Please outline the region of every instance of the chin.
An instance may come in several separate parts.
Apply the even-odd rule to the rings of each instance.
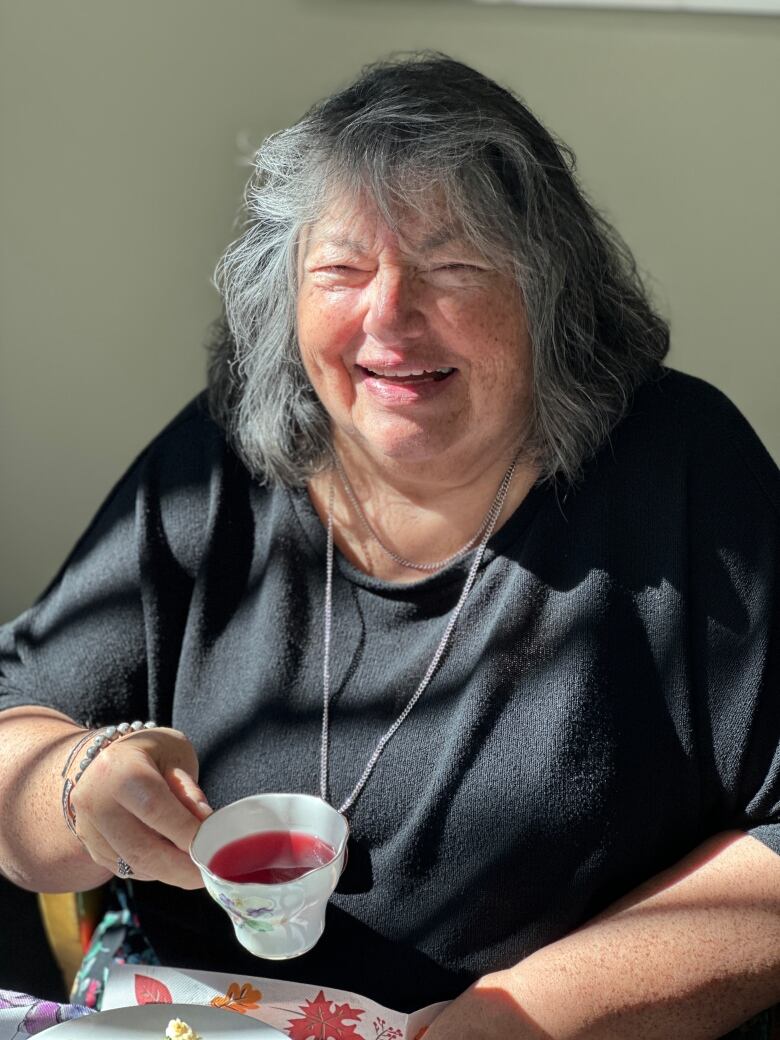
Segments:
[[[414,436],[374,439],[364,441],[369,452],[377,459],[383,458],[390,462],[424,465],[439,461],[450,445],[444,442],[442,438],[430,435],[419,434]]]
[[[442,455],[450,452],[460,438],[453,435],[455,424],[445,419],[437,424],[425,424],[408,421],[400,421],[395,416],[390,422],[384,417],[373,416],[362,421],[354,421],[349,432],[344,428],[347,437],[378,462],[415,464],[420,465],[440,463]]]

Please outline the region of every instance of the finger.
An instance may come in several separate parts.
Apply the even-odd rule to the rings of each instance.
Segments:
[[[204,793],[190,774],[180,767],[176,767],[168,770],[164,773],[164,777],[170,789],[177,799],[191,812],[201,820],[205,818],[213,812]]]
[[[126,859],[100,831],[88,817],[77,821],[77,833],[84,846],[93,860],[119,877],[119,865],[120,855],[131,868],[133,872],[132,876],[139,880],[155,880],[152,876],[146,874]]]
[[[185,889],[203,888],[203,881],[200,873],[188,855],[127,812],[115,810],[104,819],[92,821],[100,827],[102,839],[133,869],[135,876],[142,880],[153,879]],[[113,866],[116,871],[116,859]]]
[[[104,825],[103,838],[133,870],[134,876],[141,880],[155,880],[178,887],[188,889],[203,887],[202,877],[189,856],[145,826],[129,814],[115,814],[111,821]],[[117,865],[115,859],[114,866],[115,873]]]
[[[168,840],[180,850],[186,852],[200,824],[201,817],[190,812],[176,796],[153,764],[144,758],[139,758],[124,773],[121,784],[117,786],[115,794],[116,802],[149,828]]]

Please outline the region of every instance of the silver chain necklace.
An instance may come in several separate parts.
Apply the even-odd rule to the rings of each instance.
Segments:
[[[419,563],[409,560],[397,554],[384,543],[371,524],[361,506],[339,457],[334,450],[333,461],[343,487],[359,519],[371,538],[375,541],[384,554],[398,564],[407,568],[428,572],[440,570],[466,555],[477,543],[490,521],[494,509],[503,492],[505,496],[504,483],[511,480],[510,470],[505,474],[494,499],[479,528],[467,543],[451,555],[437,562]]]
[[[430,682],[441,660],[468,595],[474,583],[485,549],[501,513],[517,463],[517,455],[503,478],[497,494],[488,513],[480,541],[459,599],[453,610],[439,644],[419,685],[401,713],[381,738],[368,761],[354,789],[338,810],[342,815],[350,809],[363,789],[385,747],[405,720]],[[333,529],[334,486],[331,476],[328,500],[323,668],[323,708],[320,759],[320,793],[323,800],[328,802],[329,713],[330,691],[330,655],[332,624],[332,597],[334,552]]]

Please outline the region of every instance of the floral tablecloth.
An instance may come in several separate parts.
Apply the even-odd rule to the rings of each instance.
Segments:
[[[260,1020],[278,1029],[294,1040],[326,1040],[336,1036],[351,1040],[420,1040],[429,1025],[447,1003],[435,1004],[409,1015],[388,1009],[354,993],[257,977],[236,977],[224,974],[166,967],[128,964],[114,966],[109,975],[102,1001],[102,1010],[153,1003],[159,1004],[174,1003],[206,1004]],[[0,990],[0,1040],[23,1040],[60,1022],[95,1012],[82,1005],[60,1005],[21,994]]]

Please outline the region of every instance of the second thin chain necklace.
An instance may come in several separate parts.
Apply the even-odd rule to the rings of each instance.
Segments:
[[[428,667],[418,686],[403,710],[379,741],[351,793],[339,808],[339,812],[346,813],[352,806],[363,789],[384,749],[405,720],[430,682],[450,641],[453,630],[474,582],[488,542],[502,511],[517,463],[517,455],[505,474],[483,525],[482,533],[461,594],[452,612],[440,641]],[[333,608],[332,601],[334,551],[333,528],[334,486],[331,476],[328,498],[323,664],[323,707],[320,754],[320,791],[322,799],[328,802],[329,715],[330,690],[330,664]]]

